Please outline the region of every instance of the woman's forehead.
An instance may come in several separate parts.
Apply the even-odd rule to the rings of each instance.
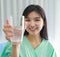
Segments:
[[[37,12],[33,11],[29,13],[28,16],[39,16],[41,15]]]
[[[27,17],[27,19],[40,19],[40,16],[36,16],[34,17]]]

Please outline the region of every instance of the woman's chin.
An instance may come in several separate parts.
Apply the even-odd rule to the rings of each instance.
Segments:
[[[30,35],[35,36],[38,34],[36,33],[30,33]]]

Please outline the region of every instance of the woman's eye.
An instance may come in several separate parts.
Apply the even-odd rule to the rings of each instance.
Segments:
[[[40,17],[35,17],[35,19],[34,17],[35,21],[40,21]]]
[[[27,21],[31,21],[29,20],[24,20]]]
[[[39,20],[34,20],[37,21],[41,21]]]

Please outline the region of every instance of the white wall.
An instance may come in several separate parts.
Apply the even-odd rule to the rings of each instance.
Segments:
[[[55,43],[54,44],[56,45],[54,45],[56,49],[58,56],[60,57],[60,0],[56,0],[58,1],[55,1],[55,7],[56,5],[55,10]]]

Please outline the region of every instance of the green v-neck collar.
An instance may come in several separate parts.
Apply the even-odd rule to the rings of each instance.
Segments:
[[[44,38],[41,43],[34,49],[26,36],[25,35],[26,42],[30,47],[31,48],[34,50],[36,50],[41,47],[44,43],[45,42],[46,42]]]
[[[36,55],[34,56],[38,56],[41,50],[45,45],[46,44],[46,40],[44,38],[41,43],[41,44],[34,49],[29,41],[25,35],[26,46],[27,45],[31,52],[32,52]]]

